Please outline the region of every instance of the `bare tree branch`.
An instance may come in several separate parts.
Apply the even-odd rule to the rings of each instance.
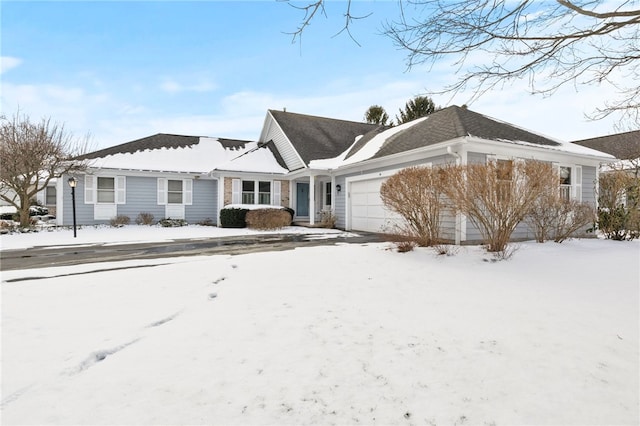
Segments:
[[[399,18],[383,23],[383,32],[399,47],[407,52],[407,64],[409,68],[424,64],[433,66],[444,58],[451,59],[456,68],[456,82],[433,93],[453,94],[469,89],[472,93],[471,102],[490,90],[518,79],[528,78],[531,93],[549,95],[568,83],[576,86],[610,84],[617,90],[612,99],[606,99],[588,118],[599,119],[615,113],[634,127],[640,126],[640,116],[638,102],[640,71],[640,0],[623,0],[617,3],[606,0],[399,0]],[[318,10],[324,11],[325,0],[315,0],[308,3],[302,23],[294,34],[294,41],[299,38]],[[349,31],[352,20],[351,10],[352,0],[347,0],[346,23],[342,31]]]
[[[22,226],[28,226],[30,203],[37,193],[45,188],[51,180],[67,173],[84,169],[85,164],[74,159],[80,155],[86,153],[88,149],[88,136],[83,140],[76,139],[61,125],[54,123],[48,118],[44,118],[38,123],[32,122],[28,116],[21,115],[19,111],[9,118],[0,116],[0,198],[16,208],[20,214],[20,221]]]

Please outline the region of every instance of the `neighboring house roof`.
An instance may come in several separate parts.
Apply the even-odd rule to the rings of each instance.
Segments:
[[[342,153],[352,145],[358,136],[362,136],[379,127],[379,125],[320,117],[269,109],[269,111],[306,165],[313,160],[332,158]]]
[[[87,154],[81,158],[91,160],[88,165],[93,168],[164,172],[179,172],[204,174],[216,170],[242,171],[260,173],[287,173],[286,169],[279,164],[277,152],[272,144],[230,139],[159,134]]]
[[[574,141],[572,143],[601,151],[612,155],[618,159],[623,160],[627,160],[640,158],[640,130],[626,132],[604,136]]]

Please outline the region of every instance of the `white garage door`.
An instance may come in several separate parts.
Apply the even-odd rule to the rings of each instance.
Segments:
[[[351,182],[350,193],[350,219],[351,229],[363,231],[392,233],[394,224],[399,223],[399,216],[385,208],[380,197],[380,186],[387,178],[376,178],[368,180],[357,181]]]

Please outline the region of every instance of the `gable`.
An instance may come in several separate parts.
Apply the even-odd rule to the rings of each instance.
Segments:
[[[341,154],[351,146],[358,136],[362,136],[379,127],[378,125],[293,113],[283,111],[269,110],[269,112],[305,167],[313,160],[333,158]],[[278,148],[286,159],[284,153],[278,144]]]

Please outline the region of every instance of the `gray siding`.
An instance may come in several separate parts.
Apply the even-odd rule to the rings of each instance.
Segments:
[[[133,224],[139,213],[149,213],[153,214],[155,221],[165,218],[165,205],[157,205],[157,177],[138,177],[126,176],[126,204],[117,205],[117,215],[123,215],[128,216]],[[185,217],[188,223],[195,223],[209,219],[215,224],[217,220],[217,180],[193,180],[193,205],[185,206]],[[78,225],[87,225],[108,224],[110,220],[94,220],[94,204],[84,204],[84,175],[77,175],[78,183],[76,190],[76,219]],[[63,225],[73,225],[71,190],[67,185],[63,195]],[[68,175],[62,178],[66,182]]]
[[[270,114],[269,115],[270,125],[267,133],[265,136],[264,141],[274,140],[273,141],[289,170],[296,170],[305,167],[305,164],[301,161],[293,147]]]
[[[586,166],[582,166],[582,201],[590,203],[595,206],[596,200],[596,189],[597,185],[596,176],[596,167]]]
[[[126,204],[118,205],[118,215],[123,215],[127,216],[131,219],[131,223],[135,223],[137,216],[141,213],[149,213],[153,215],[155,221],[163,219],[165,215],[165,206],[157,204],[157,178],[153,177],[126,177]]]
[[[335,178],[336,185],[340,185],[342,189],[339,193],[336,193],[336,198],[333,204],[334,214],[337,218],[336,223],[336,228],[344,229],[346,225],[346,211],[347,189],[344,176],[340,176]]]
[[[84,175],[74,175],[77,180],[77,186],[75,189],[76,211],[76,220],[78,225],[88,225],[107,222],[94,221],[93,216],[93,204],[84,204]],[[73,225],[73,215],[71,189],[68,185],[65,185],[63,196],[63,225]],[[65,175],[60,178],[67,183],[69,176]]]
[[[486,154],[484,153],[468,152],[467,155],[467,163],[470,164],[482,164],[486,163]]]
[[[216,180],[201,180],[193,180],[193,204],[185,206],[185,218],[188,223],[198,223],[209,219],[213,224],[217,224],[217,208],[218,186]]]

